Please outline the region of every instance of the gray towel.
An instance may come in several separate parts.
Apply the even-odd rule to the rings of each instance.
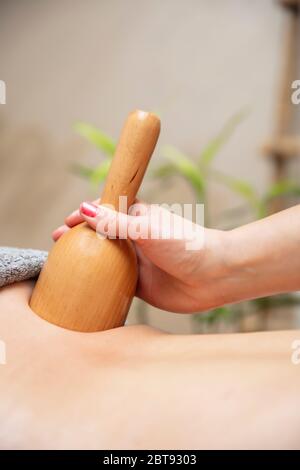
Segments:
[[[44,251],[29,249],[23,249],[7,247],[0,247],[0,287],[16,282],[21,281],[35,277],[38,275],[48,255],[48,253]]]

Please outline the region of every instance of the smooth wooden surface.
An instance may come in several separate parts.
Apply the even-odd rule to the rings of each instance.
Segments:
[[[103,192],[101,198],[101,204],[110,204],[114,206],[116,210],[123,208],[119,207],[119,196],[127,196],[128,209],[133,204],[155,146],[160,132],[160,122],[156,115],[142,111],[134,111],[128,117],[127,122],[123,129]]]
[[[85,223],[73,228],[62,236],[54,246],[36,284],[30,303],[31,308],[40,316],[50,322],[69,329],[80,331],[100,331],[120,326],[124,324],[133,297],[135,293],[137,280],[137,265],[135,251],[131,241],[102,239]],[[155,115],[141,111],[135,111],[129,115],[122,132],[101,199],[101,203],[109,204],[119,209],[119,196],[128,196],[128,208],[135,198],[158,138],[160,130],[160,121]]]

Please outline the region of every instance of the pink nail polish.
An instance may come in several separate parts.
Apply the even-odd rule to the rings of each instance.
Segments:
[[[97,207],[91,203],[87,202],[83,202],[80,206],[80,212],[84,215],[88,216],[89,217],[96,217],[97,213]]]

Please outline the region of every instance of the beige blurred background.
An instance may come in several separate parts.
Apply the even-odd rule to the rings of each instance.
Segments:
[[[151,0],[42,0],[0,0],[0,79],[5,80],[7,88],[7,104],[0,106],[0,207],[1,221],[0,244],[5,245],[49,249],[52,244],[50,233],[78,203],[96,196],[87,182],[74,175],[69,168],[72,162],[94,164],[100,161],[100,155],[71,129],[75,120],[90,121],[117,139],[123,121],[129,111],[135,108],[159,111],[162,121],[162,131],[158,148],[151,164],[152,169],[160,163],[160,146],[171,144],[195,156],[233,113],[247,105],[251,111],[219,155],[215,163],[216,167],[240,178],[246,178],[262,192],[270,180],[270,163],[260,155],[261,143],[272,133],[274,105],[281,64],[282,33],[285,17],[283,10],[272,0]],[[191,202],[191,190],[179,179],[173,184],[161,184],[148,178],[143,187],[142,196],[152,202]],[[150,324],[172,331],[189,332],[194,328],[190,317],[165,313],[149,307],[139,315],[146,316]],[[227,190],[212,186],[209,193],[215,226],[223,211],[237,206],[239,202],[234,194]],[[138,306],[136,301],[131,313],[131,321],[136,321]]]

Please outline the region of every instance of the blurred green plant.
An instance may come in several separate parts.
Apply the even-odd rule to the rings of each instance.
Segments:
[[[300,305],[300,296],[295,293],[288,293],[286,294],[282,294],[269,297],[264,297],[236,304],[228,305],[216,308],[208,312],[201,314],[199,314],[194,317],[196,321],[205,326],[211,326],[221,321],[225,322],[232,323],[244,317],[254,314],[268,312],[281,308],[285,308]]]
[[[154,173],[159,177],[169,177],[176,174],[184,178],[193,190],[198,201],[205,203],[206,213],[209,211],[209,203],[207,193],[208,185],[213,181],[228,188],[239,196],[254,212],[256,217],[262,217],[267,213],[267,197],[261,198],[253,185],[246,181],[232,176],[214,168],[213,165],[216,157],[233,134],[239,124],[244,120],[248,113],[248,110],[241,110],[230,118],[218,134],[212,139],[195,159],[171,146],[165,146],[162,150],[162,155],[169,163],[162,166]],[[269,193],[268,198],[275,197]]]
[[[101,163],[94,168],[79,164],[73,164],[72,167],[73,172],[84,178],[88,179],[94,189],[98,188],[98,186],[104,182],[108,173],[112,158],[116,148],[116,144],[112,138],[102,131],[87,123],[81,122],[76,122],[73,127],[76,132],[87,140],[99,150],[104,158]]]
[[[267,216],[271,202],[277,198],[300,197],[300,186],[297,182],[290,180],[283,181],[271,185],[264,194],[260,195],[256,188],[246,180],[240,179],[223,172],[213,166],[215,159],[241,123],[242,123],[248,114],[248,110],[243,109],[232,116],[195,158],[170,145],[165,146],[159,151],[166,162],[153,171],[152,176],[157,179],[164,180],[175,177],[183,178],[194,193],[195,202],[204,202],[206,217],[209,211],[208,187],[212,181],[234,192],[243,202],[242,212],[250,213],[251,219],[258,219]],[[211,326],[219,321],[234,321],[244,315],[255,312],[266,311],[276,308],[300,304],[300,296],[292,294],[285,294],[276,296],[260,298],[234,305],[220,307],[195,316],[196,321]],[[94,168],[78,164],[74,164],[72,168],[75,173],[84,178],[88,179],[93,188],[98,188],[106,178],[116,146],[115,141],[104,132],[89,124],[82,122],[77,122],[74,126],[75,131],[96,147],[102,154],[103,158],[100,164]]]
[[[260,195],[256,188],[247,181],[233,177],[214,168],[213,163],[220,151],[246,116],[247,112],[242,110],[231,117],[221,130],[208,144],[202,151],[198,157],[194,158],[171,146],[165,146],[162,150],[162,156],[169,162],[155,171],[155,175],[160,178],[169,178],[175,175],[182,177],[194,192],[196,200],[204,203],[206,217],[209,212],[209,202],[207,192],[208,186],[212,180],[226,187],[238,195],[245,203],[244,210],[251,213],[253,219],[258,219],[267,215],[270,204],[274,199],[293,196],[300,197],[300,185],[296,182],[289,180],[279,182],[271,185],[264,194]],[[220,321],[234,321],[238,318],[255,312],[268,311],[281,307],[300,304],[300,297],[293,294],[267,297],[252,300],[233,305],[223,306],[195,316],[195,320],[205,324],[212,325]]]

